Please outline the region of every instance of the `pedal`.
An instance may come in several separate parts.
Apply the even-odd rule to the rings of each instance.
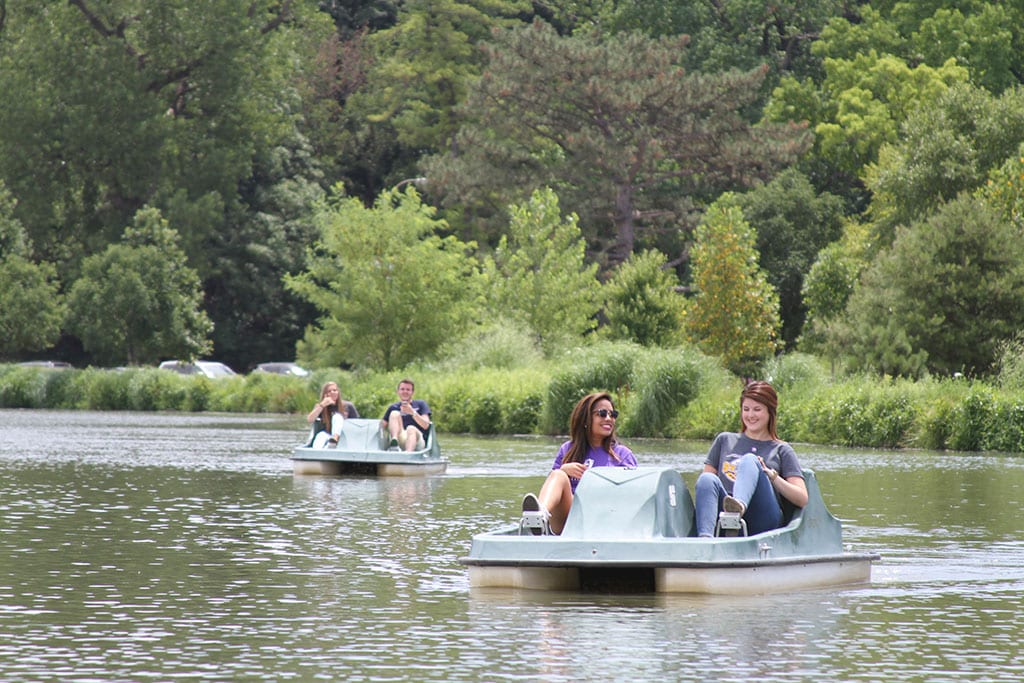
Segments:
[[[728,537],[747,536],[747,528],[746,523],[741,514],[737,512],[726,512],[724,511],[719,513],[719,517],[716,526],[715,535]]]
[[[545,514],[541,511],[523,511],[520,526],[520,530],[527,530],[534,535],[546,535],[550,533],[547,520]]]

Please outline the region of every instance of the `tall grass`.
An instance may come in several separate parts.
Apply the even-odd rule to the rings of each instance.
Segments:
[[[416,396],[430,403],[439,432],[566,434],[569,414],[580,397],[594,390],[610,391],[620,412],[619,429],[623,435],[709,440],[719,432],[739,430],[738,399],[743,382],[710,359],[690,349],[649,349],[622,342],[601,342],[546,361],[530,356],[529,364],[504,363],[498,368],[479,365],[479,356],[467,352],[467,368],[450,363],[419,366],[389,373],[355,373],[322,369],[305,378],[256,374],[214,381],[152,368],[59,370],[0,364],[0,408],[305,413],[316,402],[322,382],[338,381],[344,397],[355,403],[363,417],[376,418],[396,399],[396,383],[406,375],[416,381]],[[914,381],[870,376],[834,378],[815,358],[795,354],[766,364],[763,375],[780,390],[779,433],[787,441],[889,449],[920,448],[939,450],[1024,452],[1024,396],[1016,382],[990,383],[951,378]]]

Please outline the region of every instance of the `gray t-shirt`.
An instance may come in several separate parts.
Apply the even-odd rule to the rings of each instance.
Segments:
[[[780,476],[787,478],[795,476],[803,478],[802,468],[793,449],[787,442],[769,440],[765,441],[752,439],[741,433],[722,432],[716,437],[704,463],[715,468],[722,483],[728,493],[732,495],[735,478],[735,462],[748,453],[753,453],[761,457],[769,468],[776,470]]]

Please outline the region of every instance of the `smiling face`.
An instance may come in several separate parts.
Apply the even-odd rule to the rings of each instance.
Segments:
[[[616,422],[616,418],[612,417],[612,413],[614,410],[612,403],[606,399],[601,399],[593,404],[591,411],[590,424],[588,434],[591,445],[599,445],[614,432]],[[603,418],[600,413],[605,413]]]
[[[741,414],[744,430],[748,436],[761,440],[766,440],[771,438],[769,428],[769,422],[770,416],[767,407],[755,400],[750,398],[744,398],[741,405]]]
[[[330,398],[336,406],[340,396],[340,392],[338,386],[332,382],[324,386],[322,391],[321,398]]]
[[[405,402],[409,401],[412,397],[414,392],[414,388],[412,384],[405,382],[403,382],[398,385],[397,391],[400,401]]]

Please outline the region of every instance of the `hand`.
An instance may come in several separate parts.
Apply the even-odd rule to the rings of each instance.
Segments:
[[[574,479],[578,479],[581,478],[588,468],[585,464],[577,462],[572,462],[568,463],[564,463],[561,468],[568,476]]]
[[[329,397],[326,397],[321,400],[319,405],[323,408],[330,407],[328,406],[334,405],[334,401]]]

